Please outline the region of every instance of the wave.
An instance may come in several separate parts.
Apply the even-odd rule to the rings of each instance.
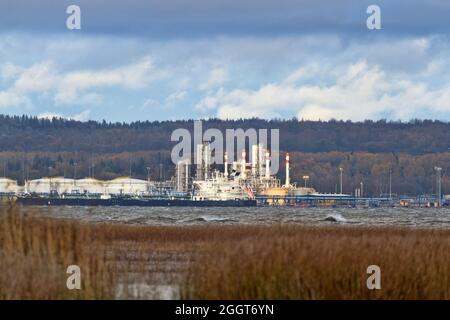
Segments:
[[[333,214],[327,215],[325,219],[323,219],[323,221],[338,222],[348,222],[348,220],[340,214],[339,213],[335,213]]]
[[[188,219],[184,219],[178,222],[184,223],[201,222],[235,222],[237,221],[229,218],[225,218],[214,216],[208,216],[204,215],[199,217]]]

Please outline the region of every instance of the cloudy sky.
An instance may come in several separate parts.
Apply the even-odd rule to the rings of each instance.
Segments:
[[[0,113],[37,115],[42,117],[55,115],[82,120],[88,119],[114,121],[155,120],[217,117],[222,118],[259,117],[263,118],[346,119],[356,120],[377,119],[408,120],[414,118],[450,120],[450,2],[446,0],[219,0],[81,0],[1,0],[0,5]],[[377,4],[381,9],[382,30],[367,30],[367,6]],[[72,3],[81,7],[81,30],[66,29],[67,8]]]

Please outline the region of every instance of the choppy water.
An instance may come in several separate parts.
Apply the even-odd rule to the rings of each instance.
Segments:
[[[177,226],[188,225],[231,224],[265,224],[294,223],[318,225],[380,225],[446,228],[450,228],[450,208],[435,209],[431,208],[414,209],[406,208],[371,208],[367,209],[357,208],[314,208],[280,207],[232,208],[206,208],[156,207],[68,207],[34,207],[40,211],[44,208],[44,212],[50,216],[62,218],[71,218],[87,222],[111,222],[144,225],[173,225]]]

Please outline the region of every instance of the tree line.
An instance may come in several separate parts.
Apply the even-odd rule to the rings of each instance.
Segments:
[[[216,128],[225,133],[225,129],[280,129],[280,149],[287,151],[312,152],[344,151],[349,152],[360,151],[384,153],[391,152],[414,154],[445,152],[450,150],[450,123],[430,120],[412,120],[408,122],[397,122],[384,120],[357,122],[332,120],[328,121],[305,121],[294,118],[289,120],[276,119],[272,120],[264,120],[255,118],[244,120],[227,120],[211,119],[203,122],[203,129]],[[129,123],[117,123],[89,121],[83,122],[58,118],[48,119],[40,119],[36,117],[0,115],[0,151],[76,151],[110,153],[126,151],[130,152],[146,150],[170,150],[174,144],[170,139],[171,132],[179,128],[186,128],[192,132],[194,120],[162,121],[141,121]]]
[[[426,120],[415,120],[408,122],[369,121],[361,122],[335,121],[269,120],[254,119],[242,120],[225,120],[212,119],[203,122],[203,129],[216,128],[223,132],[227,129],[280,129],[280,150],[291,154],[291,175],[294,182],[303,185],[302,176],[310,175],[308,183],[321,192],[334,192],[338,189],[339,167],[344,168],[344,192],[351,193],[363,183],[365,195],[378,195],[388,193],[390,183],[393,193],[414,195],[436,192],[435,165],[443,168],[443,191],[450,194],[450,181],[448,177],[450,170],[450,124],[446,122]],[[35,117],[0,115],[0,173],[20,181],[46,176],[86,177],[91,176],[101,179],[110,179],[120,176],[131,176],[136,178],[158,180],[170,179],[175,169],[170,158],[170,151],[174,144],[170,139],[172,131],[179,128],[193,129],[193,121],[150,121],[127,123],[85,122],[63,119],[39,119]],[[279,178],[284,180],[284,167],[280,166]]]

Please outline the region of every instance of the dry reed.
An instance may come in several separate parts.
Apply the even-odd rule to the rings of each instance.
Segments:
[[[316,227],[297,225],[246,226],[228,225],[186,226],[142,226],[119,224],[88,224],[70,220],[53,219],[27,208],[10,207],[0,209],[0,299],[83,299],[148,298],[128,288],[129,284],[143,283],[151,285],[173,285],[180,290],[180,297],[191,299],[450,299],[450,230],[425,230],[401,228],[371,228],[338,226]],[[82,271],[82,290],[68,290],[66,286],[66,267],[73,264],[79,265]],[[374,264],[380,266],[382,275],[382,290],[371,291],[366,288],[367,267]],[[125,289],[118,294],[120,286]]]

